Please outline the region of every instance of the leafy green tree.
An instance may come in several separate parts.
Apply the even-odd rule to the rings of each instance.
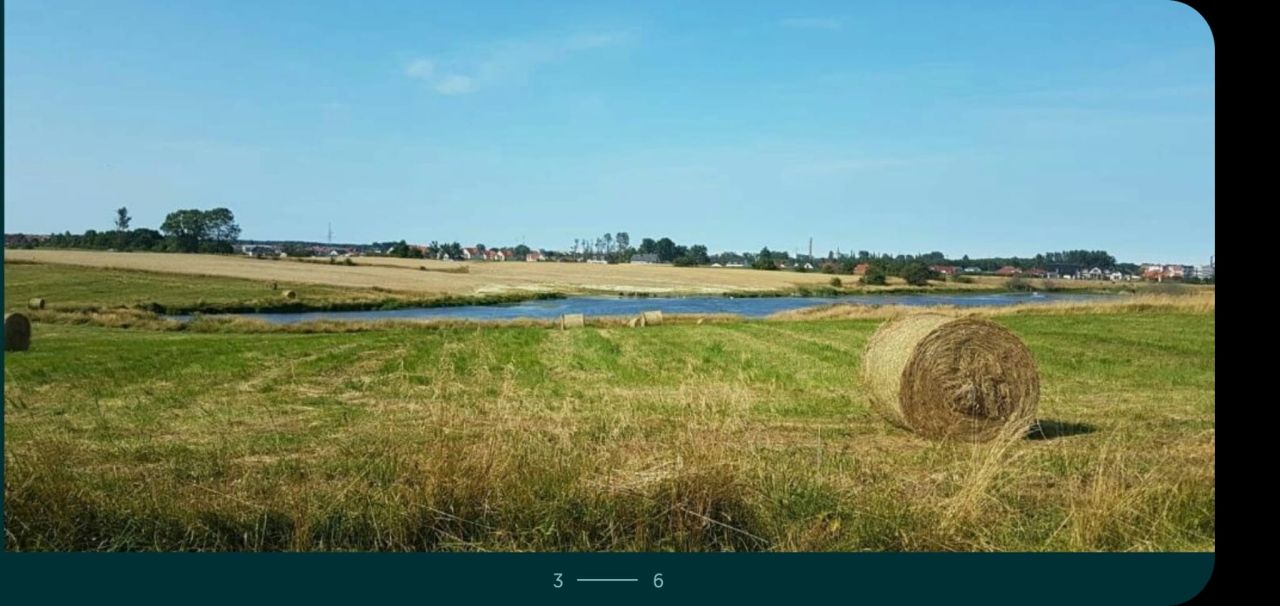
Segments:
[[[773,254],[767,247],[764,247],[751,263],[751,268],[761,270],[778,270],[777,263],[774,261]]]
[[[871,263],[866,272],[861,279],[862,284],[867,285],[885,285],[887,282],[887,275],[883,266],[879,263]]]
[[[202,240],[206,238],[208,231],[204,212],[196,209],[185,209],[169,213],[159,228],[173,243],[174,249],[180,252],[196,252]]]
[[[656,242],[654,246],[654,252],[657,256],[659,262],[668,263],[674,261],[677,257],[676,245],[671,239],[664,237]]]
[[[643,254],[656,254],[657,243],[651,238],[643,238],[637,252]]]
[[[902,277],[908,284],[916,286],[927,286],[929,280],[934,277],[932,272],[928,266],[921,262],[914,261],[906,264],[902,271]]]
[[[691,246],[689,252],[689,256],[693,258],[696,264],[701,265],[706,265],[711,264],[707,247],[699,244]]]

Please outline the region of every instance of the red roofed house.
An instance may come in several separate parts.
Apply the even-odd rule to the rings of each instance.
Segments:
[[[1010,276],[1019,275],[1023,273],[1021,269],[1011,266],[1006,265],[1002,267],[995,272],[997,275],[1004,276]]]
[[[869,263],[860,263],[855,266],[854,270],[854,274],[858,275],[862,275],[866,274],[869,268]]]
[[[956,275],[959,271],[958,267],[946,265],[934,265],[929,267],[934,272],[945,275]]]
[[[543,260],[543,256],[540,251],[535,251],[531,250],[525,257],[525,262],[538,262]]]
[[[463,258],[469,260],[474,260],[483,257],[483,253],[481,253],[479,249],[475,247],[467,247],[463,249]]]

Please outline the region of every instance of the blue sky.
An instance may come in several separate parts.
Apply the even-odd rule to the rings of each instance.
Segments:
[[[731,250],[813,248],[982,255],[1023,255],[1068,248],[1105,249],[1127,261],[1205,262],[1214,249],[1214,48],[1209,28],[1191,8],[1163,0],[1041,2],[555,2],[170,2],[5,1],[5,231],[33,233],[110,229],[115,207],[128,205],[136,226],[157,226],[173,208],[226,206],[235,212],[247,238],[323,240],[331,221],[336,241],[439,240],[568,248],[574,238],[620,231]]]

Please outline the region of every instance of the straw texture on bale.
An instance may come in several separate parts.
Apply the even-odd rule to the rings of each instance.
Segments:
[[[24,351],[30,348],[31,326],[29,319],[22,313],[11,313],[4,316],[5,346],[5,351]]]
[[[1039,394],[1039,379],[1037,367],[1028,349],[1017,336],[994,322],[978,318],[958,318],[935,314],[913,314],[883,324],[868,341],[863,357],[862,380],[873,406],[890,422],[929,438],[987,441],[1005,432],[1025,432],[1034,421]]]
[[[282,293],[284,298],[289,299],[296,299],[297,295],[296,291],[290,290],[286,290]]]
[[[585,318],[584,314],[579,313],[577,314],[563,314],[560,318],[560,329],[580,328],[585,326]]]
[[[639,324],[641,327],[652,326],[657,326],[662,324],[662,312],[660,311],[643,311],[639,317],[640,321]]]
[[[632,328],[638,327],[639,322],[640,318],[638,317],[632,317],[628,322],[628,326]]]
[[[46,304],[45,299],[41,298],[33,298],[29,300],[28,305],[29,308],[35,310],[40,310],[45,308]]]

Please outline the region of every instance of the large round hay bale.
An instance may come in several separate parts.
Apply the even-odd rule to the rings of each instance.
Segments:
[[[31,334],[31,323],[25,315],[20,313],[9,313],[4,316],[5,351],[24,351],[29,349]]]
[[[641,319],[640,326],[657,326],[662,324],[662,311],[646,311],[641,313]]]
[[[29,309],[38,310],[44,309],[46,305],[46,299],[37,297],[29,300],[28,305]]]
[[[585,318],[584,314],[579,313],[575,314],[563,314],[560,318],[560,329],[581,328],[585,326]]]
[[[977,318],[959,318],[935,314],[914,314],[886,322],[869,340],[863,357],[862,380],[873,406],[890,422],[930,438],[987,441],[1005,432],[1024,433],[1034,421],[1039,393],[1038,370],[1031,353],[1017,336],[994,322]]]
[[[285,290],[282,294],[284,298],[292,300],[297,298],[297,293],[293,290]]]
[[[632,317],[628,322],[628,327],[634,328],[638,326],[640,318],[638,317]]]

